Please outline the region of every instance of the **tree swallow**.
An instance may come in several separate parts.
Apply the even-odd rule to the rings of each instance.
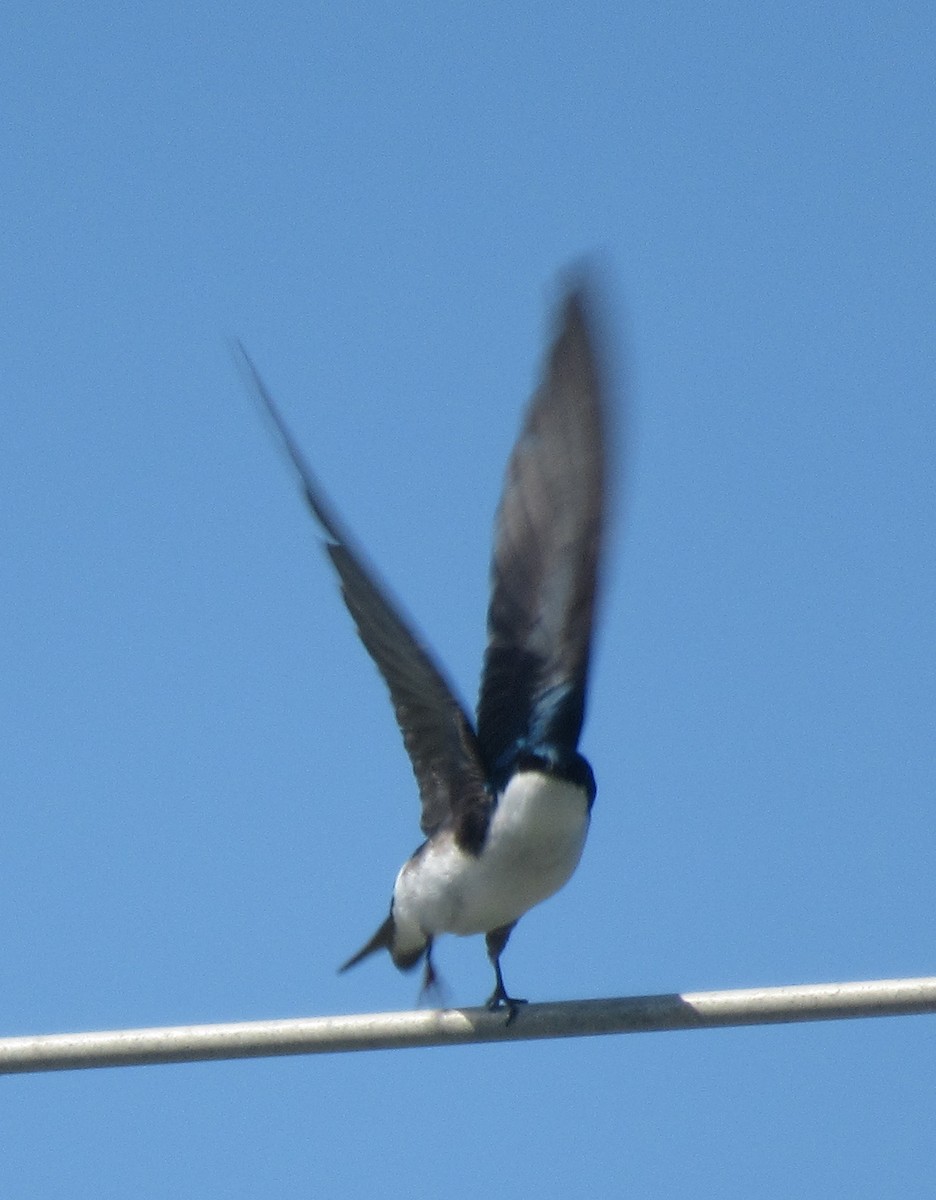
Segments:
[[[589,290],[581,284],[566,293],[543,373],[509,462],[495,527],[486,645],[475,726],[437,663],[368,567],[306,462],[246,352],[239,347],[249,380],[275,424],[323,537],[357,631],[386,683],[420,792],[423,842],[396,876],[389,914],[369,941],[339,969],[343,972],[379,950],[388,950],[395,965],[406,972],[424,960],[423,991],[438,982],[431,955],[438,934],[484,935],[496,982],[486,1007],[507,1009],[509,1022],[523,1002],[507,994],[499,961],[518,918],[566,884],[580,860],[596,790],[592,768],[577,750],[583,719],[605,518],[609,414],[591,320]]]

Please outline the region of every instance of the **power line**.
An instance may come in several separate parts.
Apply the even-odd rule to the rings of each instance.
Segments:
[[[507,1025],[504,1013],[475,1008],[416,1011],[14,1037],[0,1039],[0,1074],[355,1051],[519,1041],[556,1038],[919,1014],[936,1012],[936,977],[898,979],[529,1004]]]

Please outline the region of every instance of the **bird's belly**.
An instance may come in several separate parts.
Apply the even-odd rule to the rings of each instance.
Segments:
[[[515,922],[522,914],[560,889],[573,873],[583,850],[589,819],[588,800],[583,788],[537,772],[522,772],[512,777],[494,812],[482,853],[477,856],[462,851],[451,836],[434,839],[399,872],[394,892],[394,919],[400,934],[407,930],[427,936],[443,932],[465,935],[486,932]]]

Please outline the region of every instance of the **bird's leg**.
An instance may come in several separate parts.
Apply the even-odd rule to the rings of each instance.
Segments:
[[[433,944],[431,939],[427,943],[425,955],[425,962],[421,993],[424,996],[438,986],[438,977],[432,961],[432,952]]]
[[[425,962],[422,985],[420,991],[420,999],[424,1001],[429,1000],[439,1007],[446,1007],[449,993],[443,981],[437,973],[432,960],[433,943],[431,939],[427,943],[425,954]]]
[[[487,933],[486,940],[488,955],[495,972],[496,987],[485,1004],[489,1011],[496,1011],[503,1006],[508,1009],[507,1026],[513,1021],[521,1005],[527,1003],[527,1000],[510,997],[506,990],[500,965],[500,959],[515,923],[500,927]]]

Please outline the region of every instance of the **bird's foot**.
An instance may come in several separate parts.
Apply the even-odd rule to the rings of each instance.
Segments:
[[[444,1008],[449,1006],[450,994],[446,985],[436,971],[432,959],[432,946],[430,942],[427,949],[422,984],[420,990],[420,1001],[432,1003],[434,1007]]]
[[[505,1023],[508,1026],[513,1022],[522,1005],[527,1004],[527,1000],[508,996],[503,987],[499,985],[488,999],[485,1006],[489,1012],[496,1012],[503,1008],[507,1008],[507,1019]]]

